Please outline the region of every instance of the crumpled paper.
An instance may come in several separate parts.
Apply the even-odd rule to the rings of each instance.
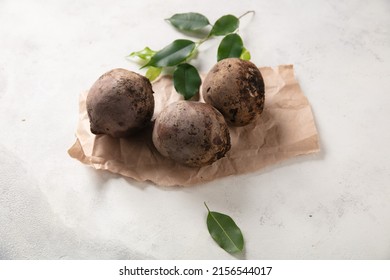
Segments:
[[[153,145],[152,140],[152,125],[140,133],[128,138],[115,139],[106,135],[95,135],[90,132],[90,126],[86,108],[86,97],[89,92],[85,92],[80,95],[80,108],[79,121],[76,133],[77,140],[68,152],[70,156],[97,169],[107,170],[140,181],[151,181],[158,185],[165,186],[172,186],[176,185],[187,186],[211,181],[222,177],[253,172],[298,155],[313,153],[319,151],[319,139],[312,112],[309,102],[303,94],[294,74],[293,65],[282,65],[275,68],[267,67],[259,68],[263,76],[265,84],[265,104],[263,113],[255,122],[243,127],[230,127],[232,148],[224,157],[211,165],[199,168],[188,167],[176,163],[160,155]],[[153,84],[155,99],[155,111],[153,119],[168,104],[183,99],[174,89],[171,77],[163,76]]]

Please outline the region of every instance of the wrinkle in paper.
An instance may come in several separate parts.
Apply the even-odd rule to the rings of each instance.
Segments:
[[[68,151],[70,156],[97,169],[102,169],[141,181],[151,181],[158,185],[167,186],[180,185],[185,186],[208,182],[222,177],[253,172],[298,155],[313,153],[319,151],[319,142],[318,135],[310,105],[303,93],[295,77],[292,65],[282,65],[275,68],[267,67],[259,68],[265,81],[265,104],[263,113],[255,122],[244,127],[230,127],[232,147],[226,156],[211,165],[199,168],[194,168],[181,165],[161,156],[154,147],[152,141],[152,126],[148,127],[138,134],[128,138],[116,139],[106,135],[95,135],[90,132],[90,126],[85,104],[88,91],[80,95],[80,107],[79,120],[76,132],[77,141]],[[167,76],[163,76],[152,85],[155,93],[155,110],[153,120],[159,114],[164,107],[173,102],[183,99],[174,89],[171,78]]]

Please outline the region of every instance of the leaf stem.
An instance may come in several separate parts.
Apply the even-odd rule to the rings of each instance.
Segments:
[[[195,47],[198,47],[205,42],[210,38],[212,37],[211,33],[207,35],[207,36],[196,43],[197,46]]]
[[[238,17],[240,19],[248,14],[253,13],[251,14],[255,14],[255,11],[253,10],[252,10],[245,12],[245,13]]]
[[[210,210],[207,205],[205,201],[204,204],[210,214]]]

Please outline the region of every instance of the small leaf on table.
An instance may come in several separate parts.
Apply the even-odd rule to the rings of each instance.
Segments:
[[[215,23],[210,32],[210,35],[217,36],[223,36],[233,32],[239,27],[239,19],[236,17],[232,15],[225,15],[218,19]]]
[[[173,26],[180,30],[187,31],[194,31],[199,30],[204,27],[210,24],[208,19],[203,15],[198,13],[193,13],[192,12],[188,13],[174,14],[171,18],[167,19]]]
[[[199,88],[201,84],[201,79],[197,70],[195,67],[187,63],[179,64],[173,74],[173,80],[176,91],[184,96],[185,100],[189,99],[199,92]]]
[[[241,38],[238,34],[234,33],[228,35],[224,37],[220,44],[218,48],[217,59],[219,61],[223,59],[228,58],[234,57],[238,58],[240,57],[242,53],[244,48],[243,46],[243,42]]]
[[[224,214],[210,211],[208,207],[205,202],[205,205],[208,211],[207,221],[207,225],[209,233],[219,246],[229,253],[236,253],[242,251],[244,246],[244,241],[243,236],[240,229],[233,220],[232,218]]]
[[[180,39],[176,40],[156,53],[155,55],[151,57],[150,61],[142,67],[152,66],[157,67],[161,67],[174,66],[182,62],[190,56],[195,47],[195,43],[190,40]]]

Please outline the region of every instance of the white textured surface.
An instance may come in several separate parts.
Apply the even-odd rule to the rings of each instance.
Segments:
[[[152,258],[161,259],[228,259],[232,257],[215,245],[208,234],[205,223],[206,211],[202,202],[207,201],[210,208],[231,215],[243,230],[246,242],[246,252],[241,258],[258,259],[390,259],[390,122],[390,4],[387,0],[367,1],[163,1],[110,1],[106,0],[90,1],[0,0],[0,259],[73,258],[92,259]],[[123,58],[130,52],[147,46],[157,49],[182,36],[162,20],[178,12],[196,11],[207,15],[212,21],[227,13],[239,15],[248,10],[256,10],[253,20],[246,19],[241,34],[257,65],[294,64],[298,79],[313,108],[321,139],[322,151],[320,155],[299,158],[254,174],[227,178],[203,185],[189,188],[162,188],[91,169],[70,158],[66,150],[73,144],[78,112],[78,94],[90,86],[102,73],[113,68],[122,67],[137,71],[137,67]],[[214,64],[218,40],[212,40],[203,50],[197,65],[205,72]]]

